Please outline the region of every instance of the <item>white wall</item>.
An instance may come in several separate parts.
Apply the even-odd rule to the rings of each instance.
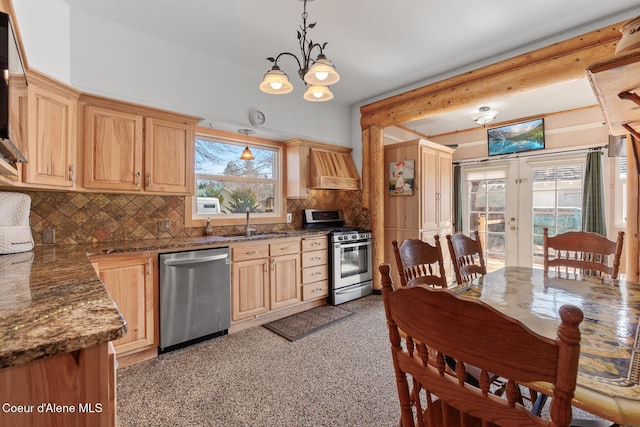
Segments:
[[[302,99],[302,86],[289,95],[277,96],[264,94],[258,88],[264,69],[253,73],[176,45],[82,11],[72,10],[62,0],[13,0],[28,60],[29,66],[86,92],[193,115],[203,119],[202,125],[229,131],[251,126],[247,117],[251,110],[258,109],[264,112],[268,121],[256,136],[280,140],[300,137],[345,146],[352,146],[351,108],[335,103],[311,103]]]
[[[70,20],[70,11],[68,5],[60,0],[14,0],[13,5],[17,18],[17,25],[19,29],[25,50],[26,58],[29,67],[39,70],[56,79],[65,83],[70,83]]]

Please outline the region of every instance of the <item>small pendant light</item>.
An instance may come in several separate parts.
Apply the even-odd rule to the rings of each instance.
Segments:
[[[248,147],[248,135],[255,133],[255,131],[251,129],[241,129],[237,131],[245,135],[246,143],[245,148],[242,153],[240,157],[240,160],[254,160],[254,156],[253,155]]]

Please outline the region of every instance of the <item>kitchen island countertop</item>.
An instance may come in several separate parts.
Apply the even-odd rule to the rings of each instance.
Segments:
[[[95,272],[87,256],[145,251],[169,252],[227,245],[238,242],[291,237],[300,237],[326,234],[327,231],[293,230],[247,236],[211,236],[107,242],[96,244],[76,245],[38,246],[32,251],[18,254],[0,255],[0,369],[118,339],[126,334],[126,323]]]

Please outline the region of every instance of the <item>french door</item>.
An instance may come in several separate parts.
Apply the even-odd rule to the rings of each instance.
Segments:
[[[581,229],[582,187],[585,164],[585,155],[569,156],[534,156],[495,162],[482,165],[464,165],[462,178],[463,204],[463,229],[466,235],[478,229],[488,269],[493,270],[506,266],[542,266],[543,228],[548,226],[550,235],[567,231]]]

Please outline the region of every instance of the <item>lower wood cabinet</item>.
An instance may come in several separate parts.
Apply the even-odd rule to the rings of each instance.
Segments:
[[[0,426],[98,426],[103,427],[116,425],[115,414],[115,362],[108,352],[109,343],[103,343],[72,352],[65,353],[6,368],[0,369],[0,400],[5,406],[0,412]],[[24,407],[24,412],[12,412],[11,407]]]
[[[288,240],[277,241],[270,244],[270,259],[271,263],[270,286],[271,296],[270,301],[272,310],[280,308],[294,304],[300,301],[300,239]]]
[[[328,236],[320,236],[318,237],[306,237],[302,239],[302,300],[307,301],[327,297],[329,292],[328,279]]]
[[[232,247],[232,322],[252,317],[269,311],[269,283],[270,279],[268,251],[268,244],[248,246]]]
[[[133,254],[101,255],[89,258],[91,262],[122,315],[127,323],[127,334],[121,338],[113,342],[120,366],[125,366],[134,362],[157,356],[156,310],[155,306],[157,299],[155,292],[156,268],[156,255],[148,253],[137,253]]]
[[[246,319],[300,302],[300,238],[293,239],[279,239],[262,243],[250,242],[239,244],[231,247],[232,267],[232,321],[236,321]]]

